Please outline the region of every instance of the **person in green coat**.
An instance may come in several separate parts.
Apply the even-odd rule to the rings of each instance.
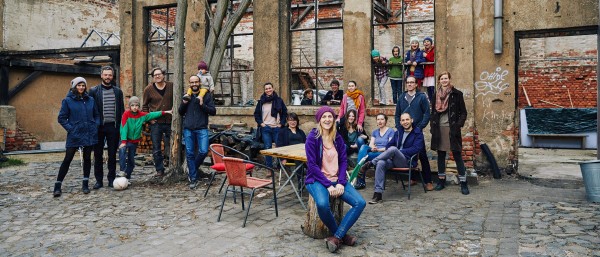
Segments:
[[[171,114],[172,110],[166,111],[159,111],[147,113],[147,112],[140,111],[140,101],[138,97],[132,96],[129,100],[129,105],[130,109],[125,111],[122,116],[120,130],[121,143],[119,147],[119,159],[120,169],[119,176],[124,176],[129,180],[135,165],[134,159],[137,146],[141,140],[143,125],[146,122],[160,117],[165,114]]]
[[[404,91],[402,84],[403,82],[403,75],[402,71],[403,59],[400,53],[400,47],[395,45],[392,49],[393,56],[388,60],[389,72],[389,78],[391,83],[393,104],[397,104],[400,96]]]

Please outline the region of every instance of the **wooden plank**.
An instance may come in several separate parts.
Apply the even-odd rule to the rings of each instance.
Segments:
[[[28,85],[32,82],[44,72],[41,71],[35,71],[31,73],[9,92],[9,101],[14,97]]]
[[[101,56],[108,56],[120,52],[120,45],[115,45],[113,46],[87,47],[83,48],[72,48],[50,49],[41,50],[23,51],[0,51],[0,56],[20,57],[39,58],[45,59],[48,58],[74,58],[78,57]]]
[[[11,67],[32,69],[37,71],[41,71],[63,73],[68,73],[90,75],[100,75],[100,70],[101,66],[93,65],[78,65],[58,64],[41,62],[37,62],[29,60],[23,59],[15,59],[7,61]]]
[[[584,134],[528,134],[528,136],[537,137],[588,137],[588,135]]]

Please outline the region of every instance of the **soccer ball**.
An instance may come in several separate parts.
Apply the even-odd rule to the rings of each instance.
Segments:
[[[125,190],[128,186],[129,183],[127,178],[123,177],[117,177],[113,182],[113,188],[116,190]]]

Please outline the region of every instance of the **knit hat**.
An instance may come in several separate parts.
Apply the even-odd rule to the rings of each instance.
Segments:
[[[423,41],[423,42],[427,41],[431,42],[432,45],[433,43],[433,41],[431,37],[425,37]]]
[[[410,43],[412,44],[414,42],[419,43],[419,40],[417,36],[414,36],[410,38]]]
[[[371,54],[372,58],[377,57],[381,56],[380,55],[379,51],[375,49],[374,48],[371,52]]]
[[[201,61],[198,65],[198,70],[208,70],[208,68],[207,64],[203,61]]]
[[[86,80],[82,77],[78,77],[74,78],[71,82],[70,88],[72,89],[76,87],[76,85],[77,85],[82,82],[86,84],[87,86],[87,84]]]
[[[321,106],[317,111],[315,116],[317,124],[320,120],[324,113],[329,112],[335,117],[335,112],[331,107],[327,106]]]
[[[134,104],[138,104],[138,105],[140,104],[140,100],[139,98],[135,96],[131,96],[129,99],[128,105],[130,106]]]

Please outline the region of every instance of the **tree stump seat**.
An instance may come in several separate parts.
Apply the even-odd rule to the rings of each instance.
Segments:
[[[309,193],[308,210],[306,216],[305,223],[301,226],[303,233],[312,238],[317,239],[322,239],[330,236],[333,234],[321,220],[319,216],[315,201]],[[335,198],[330,198],[330,208],[333,214],[336,221],[339,224],[343,216],[343,208],[344,204],[343,200],[339,197]]]

